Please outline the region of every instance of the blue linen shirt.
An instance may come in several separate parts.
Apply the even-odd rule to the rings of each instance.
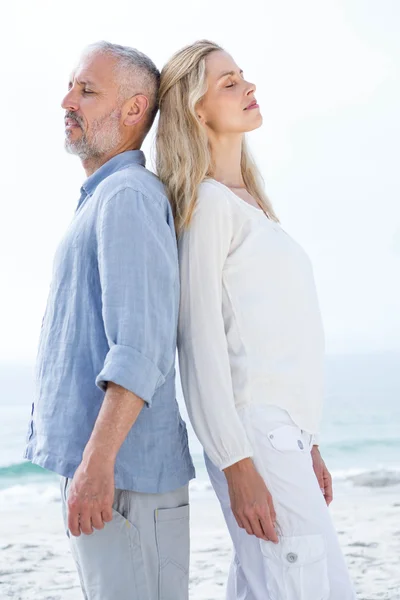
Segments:
[[[73,219],[55,254],[51,287],[41,330],[36,369],[37,386],[29,427],[25,457],[34,463],[71,479],[81,461],[84,449],[90,437],[104,398],[107,382],[112,380],[143,399],[146,403],[118,452],[115,467],[115,484],[117,488],[150,493],[164,493],[185,485],[195,474],[189,451],[186,427],[180,415],[175,393],[175,368],[176,336],[179,302],[179,269],[172,211],[160,181],[146,169],[143,152],[135,150],[116,155],[88,178],[81,188],[81,196]]]

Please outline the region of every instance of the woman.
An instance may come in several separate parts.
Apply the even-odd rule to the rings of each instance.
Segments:
[[[157,171],[167,190],[175,213],[181,271],[181,311],[179,325],[179,355],[182,384],[191,422],[205,450],[207,468],[227,523],[235,550],[228,583],[227,600],[349,600],[355,597],[327,508],[332,498],[331,479],[315,443],[321,412],[323,369],[323,333],[311,266],[303,250],[282,229],[261,185],[259,174],[246,149],[244,134],[261,126],[262,118],[255,96],[255,86],[247,81],[232,57],[212,42],[200,41],[179,51],[161,71],[160,116],[157,137]]]

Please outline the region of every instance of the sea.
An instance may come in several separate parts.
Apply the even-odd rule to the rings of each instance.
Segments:
[[[382,488],[400,484],[400,352],[328,355],[326,359],[326,390],[323,419],[321,430],[321,451],[337,485],[345,482],[355,487]],[[58,483],[57,476],[31,464],[22,458],[24,450],[32,400],[34,395],[34,364],[0,364],[0,507],[4,508],[8,505],[14,507],[36,500],[53,500],[58,494]],[[192,485],[192,494],[212,493],[205,470],[201,447],[188,421],[178,377],[177,394],[183,417],[188,425],[190,447],[197,472],[197,479]]]

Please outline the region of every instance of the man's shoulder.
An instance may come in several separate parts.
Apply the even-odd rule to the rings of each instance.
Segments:
[[[100,183],[96,190],[96,195],[105,201],[113,197],[123,190],[129,189],[144,196],[150,201],[154,202],[164,207],[168,204],[166,193],[163,185],[156,175],[141,165],[132,164],[109,175]]]

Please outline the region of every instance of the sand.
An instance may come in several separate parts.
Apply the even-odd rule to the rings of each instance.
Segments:
[[[0,504],[0,598],[19,600],[82,600],[78,580],[63,528],[57,492],[53,485],[39,497],[26,495],[15,509],[4,495]],[[352,483],[342,484],[331,507],[332,513],[355,585],[359,600],[400,600],[400,485],[382,488],[355,487]],[[191,508],[192,546],[190,600],[222,600],[231,556],[231,546],[217,502],[210,491],[196,492],[192,494]],[[15,497],[15,488],[9,497]]]

